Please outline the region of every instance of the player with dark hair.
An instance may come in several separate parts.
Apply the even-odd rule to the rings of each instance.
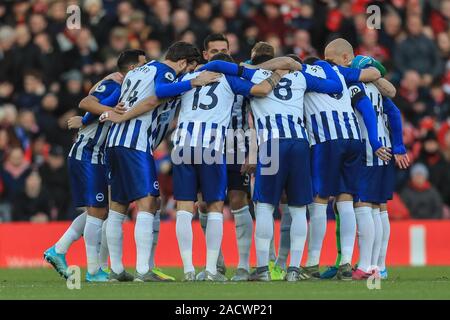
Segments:
[[[109,78],[102,81],[92,89],[90,94],[80,102],[80,108],[89,110],[84,117],[72,117],[68,122],[70,128],[79,128],[78,136],[69,153],[68,162],[72,194],[72,198],[76,207],[86,207],[85,211],[75,219],[58,242],[44,253],[44,257],[62,276],[67,278],[67,266],[65,255],[72,243],[83,235],[86,247],[87,267],[86,280],[90,282],[107,281],[109,276],[105,271],[108,266],[108,253],[105,234],[106,220],[108,209],[108,193],[106,167],[104,163],[104,153],[106,137],[111,123],[99,123],[98,115],[116,105],[120,95],[120,83]],[[121,53],[117,61],[117,66],[122,77],[130,70],[145,63],[145,52],[138,50],[126,50]]]
[[[232,129],[236,136],[232,150],[227,148],[228,155],[233,159],[232,163],[227,163],[227,195],[232,213],[235,220],[238,250],[239,250],[239,261],[235,276],[231,279],[234,281],[243,281],[248,280],[249,271],[250,267],[249,263],[250,253],[253,231],[253,221],[250,212],[248,198],[250,194],[250,175],[253,171],[254,167],[245,162],[243,163],[238,163],[238,153],[242,153],[248,156],[248,144],[245,140],[245,131],[249,129],[247,100],[241,95],[236,95],[233,103],[231,119],[228,129]],[[229,44],[227,38],[222,34],[212,34],[204,39],[204,45],[203,58],[208,61],[219,60],[231,62],[234,61],[229,54]],[[198,205],[199,217],[202,229],[206,233],[207,221],[207,210],[205,202],[199,200]],[[224,275],[226,270],[222,253],[220,250],[217,266],[217,270]],[[204,270],[197,275],[197,280],[203,280],[206,275]]]
[[[220,34],[211,34],[207,36],[204,40],[203,44],[204,48],[203,53],[203,58],[207,61],[208,61],[215,55],[219,53],[222,53],[229,54],[229,42],[225,35],[218,33]]]
[[[155,139],[154,129],[159,126],[162,119],[161,115],[166,109],[153,106],[152,110],[139,115],[134,118],[112,125],[107,138],[107,148],[106,161],[110,175],[111,199],[108,221],[106,232],[111,263],[110,281],[160,281],[165,280],[150,270],[150,259],[152,255],[153,231],[153,224],[158,207],[157,200],[159,193],[159,187],[152,153]],[[199,50],[194,46],[185,42],[175,42],[169,49],[163,62],[153,61],[133,70],[126,75],[121,90],[119,102],[123,103],[127,110],[132,111],[142,101],[156,97],[158,100],[176,96],[184,92],[214,81],[215,75],[205,73],[187,81],[174,82],[177,75],[194,70],[200,61],[201,57]],[[136,278],[125,271],[122,261],[122,241],[123,233],[122,226],[129,203],[136,201],[138,211],[135,228],[135,238],[137,251]]]
[[[201,191],[202,197],[206,204],[207,216],[206,233],[206,244],[207,248],[205,276],[204,280],[211,281],[226,281],[227,277],[217,270],[217,263],[221,246],[223,231],[223,204],[226,195],[227,181],[227,167],[224,146],[226,132],[231,120],[231,110],[234,105],[236,94],[244,97],[255,96],[266,96],[276,85],[282,76],[276,72],[258,85],[234,75],[221,75],[218,81],[208,86],[187,91],[181,97],[180,113],[178,119],[177,129],[173,137],[174,147],[172,158],[179,155],[183,161],[174,161],[174,197],[177,201],[177,215],[176,230],[180,253],[184,267],[185,281],[191,281],[195,280],[195,271],[192,261],[192,222],[194,203],[197,199],[197,190]],[[223,53],[218,53],[210,59],[214,62],[226,62],[217,60],[233,60],[229,56]],[[186,81],[196,76],[198,72],[183,75],[182,80]],[[201,162],[196,162],[197,154],[201,155]],[[213,155],[213,159],[208,159],[204,154]]]

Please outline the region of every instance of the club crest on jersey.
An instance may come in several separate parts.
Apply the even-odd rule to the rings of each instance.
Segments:
[[[170,72],[166,72],[164,76],[167,80],[171,81],[175,81],[173,80],[175,79],[173,74]]]
[[[99,92],[100,93],[105,91],[106,90],[106,86],[105,85],[101,85],[97,87],[95,91],[95,92]]]

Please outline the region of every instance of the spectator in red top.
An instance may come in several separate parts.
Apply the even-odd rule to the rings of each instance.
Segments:
[[[399,220],[408,219],[410,218],[410,214],[408,209],[405,204],[397,193],[393,193],[393,199],[387,203],[388,210],[389,214],[389,219],[392,220]]]
[[[425,165],[421,163],[417,163],[412,167],[410,172],[411,178],[408,185],[401,193],[401,197],[410,211],[411,218],[416,219],[442,219],[442,200],[440,194],[433,185],[429,182],[428,178],[429,172]]]
[[[352,2],[348,0],[344,0],[340,2],[339,8],[334,9],[329,11],[329,14],[327,18],[326,25],[331,32],[335,33],[336,37],[341,37],[345,39],[349,42],[355,47],[357,46],[357,32],[355,26],[354,18],[352,12]]]
[[[14,20],[14,23],[18,25],[23,24],[25,23],[28,15],[28,11],[31,5],[32,4],[28,1],[24,0],[19,0],[14,2],[13,9],[13,16],[9,17]]]
[[[431,12],[429,21],[432,29],[435,34],[438,34],[442,32],[446,32],[448,28],[449,24],[450,14],[450,0],[441,0],[440,3],[439,10],[434,10]]]
[[[279,1],[273,0],[269,0],[264,3],[262,10],[254,17],[254,22],[259,30],[259,38],[264,39],[266,34],[276,34],[280,39],[284,39],[284,36],[288,30],[288,28],[285,24],[281,15],[279,8]]]
[[[374,29],[365,29],[364,33],[361,38],[362,43],[356,50],[356,54],[361,55],[370,56],[375,58],[378,60],[383,62],[389,59],[389,53],[387,49],[378,43],[378,32]]]
[[[309,56],[317,56],[317,51],[312,46],[310,40],[310,35],[307,31],[303,30],[300,29],[295,32],[293,38],[293,46],[291,50],[291,51],[302,59],[302,60]]]
[[[293,28],[298,29],[302,29],[312,31],[315,23],[314,16],[314,9],[312,4],[306,3],[300,3],[294,0],[291,8],[289,8],[289,12],[285,12],[285,20],[287,15]]]

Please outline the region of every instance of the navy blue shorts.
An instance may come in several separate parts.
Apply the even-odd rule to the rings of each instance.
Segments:
[[[68,166],[70,179],[72,199],[76,207],[98,207],[100,208],[107,207],[108,203],[108,194],[107,173],[106,166],[101,164],[93,164],[87,161],[76,160],[75,158],[69,157],[68,160]]]
[[[225,163],[225,159],[223,156],[222,163],[214,163],[210,164],[202,163],[197,164],[193,161],[186,163],[173,164],[173,174],[174,196],[175,200],[186,201],[197,201],[197,193],[201,191],[203,200],[208,203],[219,201],[224,201],[226,197],[227,179],[227,166]]]
[[[301,206],[309,204],[313,201],[311,176],[310,171],[310,149],[308,141],[303,139],[278,139],[276,140],[270,140],[259,147],[258,160],[255,177],[255,183],[253,199],[256,202],[267,203],[278,206],[284,189],[288,199],[288,204],[292,206]],[[269,163],[263,157],[266,153],[272,159]],[[275,142],[279,142],[279,149],[277,153]],[[267,169],[270,167],[274,168],[276,172]]]
[[[392,199],[395,185],[395,168],[394,161],[390,161],[388,165],[378,166],[362,166],[360,181],[358,194],[355,201],[359,201],[379,204],[386,203],[387,201]]]
[[[345,140],[332,140],[317,144],[312,146],[311,155],[311,167],[313,184],[314,196],[319,196],[325,198],[345,193],[356,195],[359,188],[359,180],[362,163],[362,157],[363,145],[360,140],[351,139]]]
[[[146,197],[150,195],[155,197],[159,197],[159,187],[154,160],[152,154],[124,147],[117,146],[115,147],[107,148],[106,161],[108,169],[109,181],[111,188],[111,200],[123,204],[128,204],[138,199]]]

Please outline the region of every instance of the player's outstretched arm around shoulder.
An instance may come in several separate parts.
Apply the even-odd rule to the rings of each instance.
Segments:
[[[293,59],[288,57],[280,57],[267,61],[267,62],[257,66],[247,65],[240,65],[236,63],[218,60],[211,61],[199,68],[199,71],[206,70],[214,72],[221,73],[231,76],[236,76],[241,77],[247,80],[251,81],[254,75],[258,69],[262,69],[271,71],[274,70],[285,70],[296,71],[302,69],[302,65]]]
[[[210,83],[218,81],[221,76],[220,74],[213,72],[202,72],[193,79],[174,82],[173,81],[174,76],[172,74],[172,78],[168,77],[168,73],[160,72],[155,78],[155,93],[158,99],[162,99],[166,98],[175,97],[183,93],[192,89],[192,88],[206,85]]]
[[[109,110],[111,105],[116,105],[118,100],[120,96],[120,84],[112,80],[103,80],[95,89],[94,91],[80,101],[79,108],[91,113],[95,115],[99,115],[104,112]],[[103,102],[107,101],[108,103]]]
[[[111,80],[119,84],[122,84],[124,77],[120,72],[115,72],[110,74],[109,74],[99,81],[93,86],[91,88],[89,91],[89,94],[92,94],[100,84],[104,81]]]
[[[317,77],[310,73],[306,70],[302,73],[305,78],[308,91],[312,91],[320,93],[331,94],[340,94],[343,90],[343,86],[341,81],[339,77],[335,71],[328,62],[320,60],[314,63],[322,68],[327,78],[324,78]]]
[[[124,103],[119,103],[114,110],[109,110],[103,113],[100,117],[100,122],[110,121],[114,123],[119,123],[124,122],[137,117],[141,115],[154,109],[167,100],[160,100],[155,96],[151,96],[144,99],[137,104],[134,108],[130,109],[123,113],[117,112],[115,110],[120,110],[124,107]]]
[[[377,88],[383,96],[390,98],[394,98],[396,95],[397,90],[396,89],[394,85],[388,80],[384,78],[381,78],[373,82],[373,83]]]
[[[272,71],[277,70],[282,70],[299,71],[303,69],[302,64],[289,57],[277,57],[262,63],[258,65],[254,65],[242,64],[246,67],[252,69],[263,69]]]
[[[401,169],[405,169],[409,167],[410,163],[408,155],[405,147],[403,141],[403,136],[401,115],[400,111],[390,98],[383,97],[383,112],[387,115],[389,124],[391,131],[393,146],[393,152],[395,159],[396,163]]]
[[[237,76],[224,75],[226,78],[234,94],[243,95],[244,97],[248,97],[252,96],[261,97],[267,96],[277,85],[282,77],[290,71],[287,70],[277,70],[272,72],[270,76],[263,81],[258,84],[254,84],[254,83],[250,81]]]
[[[225,75],[241,77],[247,80],[251,81],[257,69],[251,69],[233,62],[229,62],[220,60],[215,60],[210,62],[209,62],[197,70],[200,71],[205,71],[205,70],[213,72],[225,74]]]
[[[379,70],[374,67],[368,67],[368,68],[361,70],[359,81],[366,82],[373,82],[381,78],[381,74]]]
[[[289,72],[288,70],[274,70],[271,75],[263,81],[261,83],[253,85],[250,91],[250,94],[257,97],[263,97],[268,95],[276,87],[283,76]]]

